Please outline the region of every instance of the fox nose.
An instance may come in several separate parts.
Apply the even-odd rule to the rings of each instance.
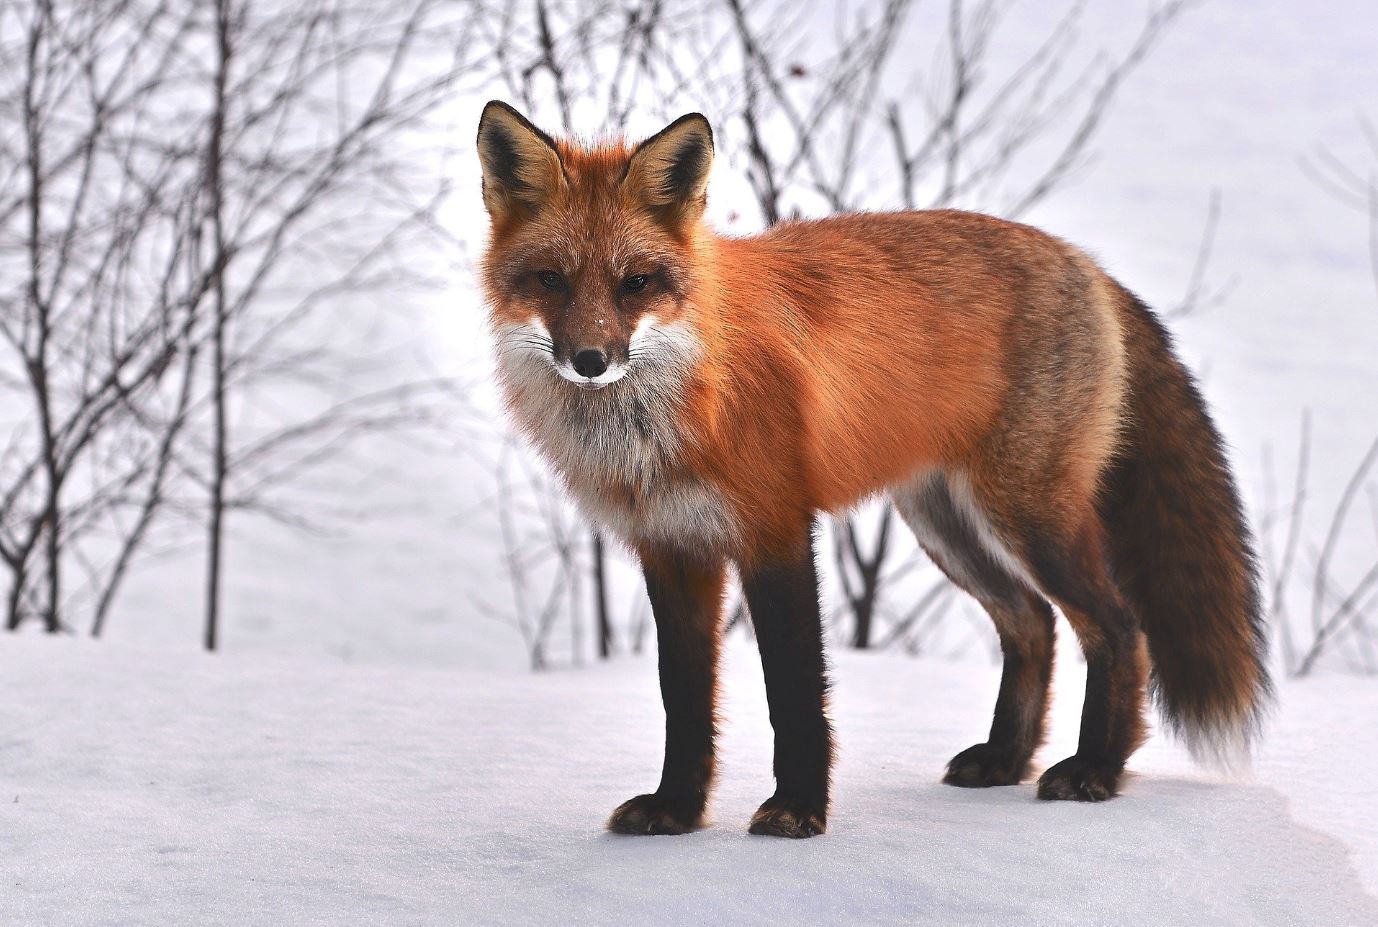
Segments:
[[[573,358],[572,363],[575,370],[580,376],[592,378],[599,376],[605,372],[608,366],[607,357],[603,352],[595,349],[585,349],[578,352]]]

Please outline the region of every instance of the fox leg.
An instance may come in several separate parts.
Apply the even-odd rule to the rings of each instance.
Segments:
[[[616,808],[607,824],[610,831],[626,834],[680,834],[701,827],[714,768],[715,704],[717,667],[720,639],[720,617],[725,571],[723,562],[702,563],[677,554],[642,552],[641,560],[656,625],[660,684],[666,719],[664,764],[660,785],[654,793],[639,795]]]
[[[775,733],[774,770],[777,786],[775,794],[763,803],[753,817],[748,831],[754,834],[789,837],[810,837],[825,832],[832,748],[831,728],[826,713],[826,679],[818,585],[811,525],[801,530],[792,550],[767,562],[743,567],[742,581],[762,660],[771,723]]]
[[[979,602],[995,624],[1003,653],[1003,671],[988,740],[960,752],[949,762],[943,782],[964,787],[980,787],[1018,784],[1027,774],[1031,758],[1044,739],[1048,687],[1052,671],[1054,617],[1049,603],[986,548],[969,516],[960,511],[943,477],[933,474],[894,494],[896,506],[930,557],[951,580]]]
[[[1013,599],[991,600],[981,596],[976,597],[996,625],[1003,658],[1002,674],[988,740],[962,751],[950,760],[942,782],[963,787],[981,787],[1019,784],[1027,777],[1033,753],[1042,745],[1046,730],[1047,697],[1053,663],[1053,638],[1054,616],[1050,605],[1038,594],[1026,589]]]
[[[1043,590],[1058,604],[1079,638],[1086,660],[1087,678],[1077,753],[1047,769],[1038,782],[1038,797],[1049,800],[1103,801],[1115,795],[1127,759],[1143,741],[1145,735],[1143,713],[1147,660],[1137,619],[1113,581],[1105,550],[1104,529],[1092,509],[1083,521],[1083,527],[1067,536],[1036,530],[1022,532],[1028,564]]]

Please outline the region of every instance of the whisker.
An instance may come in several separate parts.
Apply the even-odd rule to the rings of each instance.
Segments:
[[[498,340],[499,344],[516,343],[538,345],[549,348],[553,348],[553,342],[549,340],[533,336],[508,336]]]
[[[514,344],[497,347],[496,353],[500,356],[508,356],[520,353],[527,353],[548,359],[553,364],[553,356],[549,350],[542,347],[538,347],[527,345]]]

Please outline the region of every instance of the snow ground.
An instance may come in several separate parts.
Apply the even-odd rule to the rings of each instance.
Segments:
[[[1174,746],[1154,741],[1132,763],[1137,774],[1122,797],[1102,806],[1037,803],[1031,787],[966,792],[937,784],[944,760],[983,733],[997,678],[994,667],[843,653],[837,656],[835,710],[840,749],[830,833],[808,842],[746,836],[748,815],[770,791],[768,726],[758,666],[747,643],[728,648],[720,781],[712,827],[685,838],[625,838],[602,832],[603,818],[620,800],[654,785],[659,763],[661,718],[651,659],[552,673],[353,667],[301,659],[187,656],[180,651],[21,637],[0,648],[6,722],[0,745],[0,924],[934,923],[952,924],[1354,925],[1378,923],[1378,862],[1378,794],[1369,781],[1378,691],[1340,676],[1284,686],[1281,712],[1254,784],[1229,784],[1192,770]],[[1045,760],[1070,750],[1079,698],[1062,699]],[[1060,689],[1078,692],[1076,661],[1066,659]]]

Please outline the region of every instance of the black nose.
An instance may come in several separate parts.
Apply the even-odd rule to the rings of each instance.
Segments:
[[[595,349],[586,349],[578,352],[573,359],[573,367],[580,376],[592,378],[600,375],[606,371],[608,365],[606,355]]]

